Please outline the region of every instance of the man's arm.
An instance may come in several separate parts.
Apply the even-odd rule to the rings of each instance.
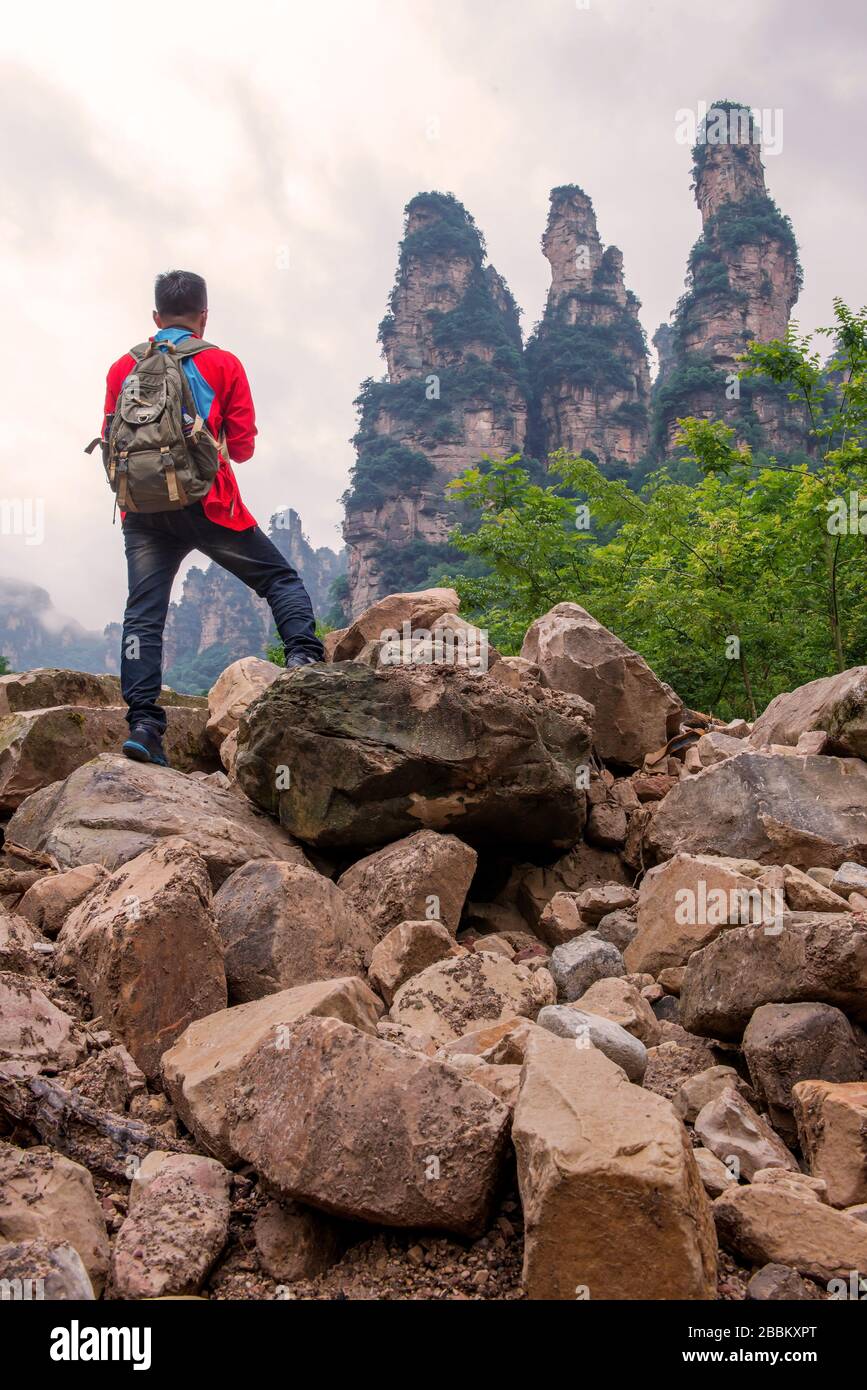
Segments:
[[[230,354],[225,354],[229,360],[227,375],[227,390],[222,406],[222,427],[225,434],[229,455],[233,462],[242,462],[249,460],[254,453],[256,433],[255,412],[249,383],[243,367],[239,360]]]

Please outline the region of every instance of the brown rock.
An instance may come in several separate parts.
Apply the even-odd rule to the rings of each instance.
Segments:
[[[32,1076],[44,1071],[55,1072],[76,1064],[84,1050],[84,1041],[72,1017],[56,1007],[36,984],[21,974],[4,972],[0,974],[0,1065],[9,1075],[17,1077]]]
[[[511,1018],[535,1016],[542,1006],[556,1002],[553,981],[546,970],[532,971],[484,951],[442,961],[427,968],[404,984],[397,992],[390,1011],[391,1020],[403,1023],[443,1044],[475,1028],[489,1026]]]
[[[809,1079],[832,1082],[853,1082],[862,1079],[863,1065],[855,1033],[842,1011],[826,1004],[806,1002],[791,1004],[766,1004],[755,1011],[744,1034],[743,1047],[753,1084],[766,1101],[774,1124],[789,1136],[795,1133],[792,1090],[796,1083]]]
[[[121,1225],[114,1244],[111,1268],[113,1294],[121,1299],[147,1299],[196,1293],[226,1242],[229,1217],[229,1175],[219,1162],[199,1155],[153,1152],[144,1160],[130,1191],[129,1213]]]
[[[349,660],[357,656],[367,642],[383,640],[383,633],[395,629],[402,631],[403,623],[408,622],[412,629],[432,629],[434,622],[445,613],[458,613],[459,599],[455,590],[448,588],[434,588],[417,592],[388,595],[361,614],[341,635],[334,645],[329,659],[334,662]]]
[[[789,863],[803,870],[815,865],[837,866],[846,860],[867,864],[867,820],[862,809],[867,801],[867,764],[862,759],[773,754],[747,750],[682,782],[665,798],[650,822],[647,833],[647,850],[661,860],[679,852],[747,857],[763,863]]]
[[[612,882],[630,884],[633,876],[616,853],[579,843],[550,866],[522,865],[516,866],[503,896],[505,900],[515,902],[529,924],[535,928],[545,907],[558,892],[578,892],[589,884],[600,884]]]
[[[788,924],[776,935],[762,927],[731,928],[699,952],[694,953],[687,964],[680,998],[681,1020],[688,1031],[737,1041],[755,1010],[765,1003],[825,1002],[836,1006],[860,1022],[867,1022],[867,927],[851,916],[819,917]]]
[[[847,910],[846,898],[828,889],[805,873],[791,865],[784,865],[783,870],[784,889],[787,904],[793,911],[826,912],[839,912]]]
[[[739,1175],[749,1180],[759,1169],[775,1167],[798,1171],[797,1163],[790,1152],[763,1118],[753,1109],[739,1092],[727,1087],[707,1102],[696,1117],[694,1127],[697,1135],[708,1149],[724,1162],[735,1159],[739,1166]]]
[[[861,1081],[839,1084],[826,1080],[802,1080],[793,1089],[798,1135],[812,1175],[826,1181],[829,1201],[834,1207],[849,1207],[867,1201],[867,1083]]]
[[[797,745],[802,734],[813,731],[826,731],[835,751],[863,758],[867,757],[867,666],[861,666],[815,680],[774,698],[753,726],[750,742],[758,747],[772,743]]]
[[[254,1225],[256,1248],[261,1265],[271,1277],[283,1283],[290,1283],[303,1279],[312,1279],[326,1270],[341,1257],[343,1243],[337,1223],[316,1209],[288,1200],[281,1202],[271,1201],[257,1213]]]
[[[548,946],[555,947],[593,929],[592,923],[582,916],[579,904],[580,893],[557,892],[545,906],[537,926],[537,934]]]
[[[778,1262],[795,1268],[801,1273],[826,1284],[833,1278],[848,1278],[849,1271],[867,1269],[867,1225],[822,1203],[806,1188],[798,1189],[796,1184],[759,1184],[732,1186],[713,1203],[713,1213],[721,1246],[756,1264]]]
[[[271,1033],[243,1065],[234,1099],[230,1143],[279,1193],[352,1219],[388,1225],[451,1230],[468,1236],[480,1233],[488,1218],[506,1141],[509,1113],[487,1090],[461,1077],[453,1068],[369,1036],[335,1019],[308,1018],[288,1027],[281,1042]]]
[[[477,853],[455,836],[430,830],[420,830],[356,862],[338,879],[338,885],[355,907],[372,924],[378,940],[403,921],[438,920],[455,936],[466,898],[477,864]]]
[[[730,1172],[722,1162],[706,1148],[700,1146],[692,1151],[705,1190],[711,1198],[716,1198],[735,1180]]]
[[[94,1295],[90,1279],[78,1253],[68,1242],[52,1242],[41,1240],[28,1240],[0,1245],[0,1284],[11,1291],[4,1295],[14,1301],[27,1300],[64,1301],[93,1301]]]
[[[671,689],[658,680],[645,661],[577,604],[561,602],[532,624],[525,637],[520,655],[538,664],[550,686],[581,696],[595,707],[593,738],[595,748],[603,759],[640,766],[646,753],[659,747],[679,728],[683,705]]]
[[[23,1150],[0,1141],[0,1242],[43,1240],[53,1245],[66,1241],[78,1252],[98,1298],[104,1285],[109,1259],[109,1247],[104,1216],[96,1196],[90,1174],[84,1167],[42,1147]]]
[[[513,1131],[525,1225],[524,1285],[531,1299],[601,1299],[672,1298],[711,1299],[715,1296],[716,1250],[709,1207],[685,1131],[668,1103],[627,1081],[621,1069],[595,1049],[581,1049],[561,1038],[542,1039],[534,1035],[527,1051]]]
[[[25,975],[36,975],[41,958],[44,962],[43,948],[48,953],[52,949],[43,936],[24,917],[9,915],[0,907],[0,972],[8,972]]]
[[[8,838],[24,848],[53,855],[62,868],[99,863],[112,871],[168,836],[181,835],[205,858],[215,888],[232,872],[252,859],[278,859],[307,863],[306,856],[282,830],[231,791],[222,790],[169,769],[132,762],[123,756],[104,754],[74,771],[71,776],[34,794],[17,810],[7,829]]]
[[[56,937],[69,913],[107,876],[107,870],[100,864],[87,864],[39,879],[27,891],[19,902],[17,911],[47,936]]]
[[[813,1300],[818,1297],[818,1292],[806,1283],[795,1270],[786,1265],[775,1263],[767,1263],[752,1277],[747,1286],[747,1299],[751,1301],[804,1301]]]
[[[595,982],[571,1007],[606,1018],[616,1023],[642,1042],[647,1047],[655,1047],[660,1041],[660,1027],[651,1007],[635,986],[623,978],[609,977]]]
[[[312,868],[276,861],[255,861],[242,867],[227,879],[214,898],[213,910],[225,954],[225,967],[230,1003],[243,1003],[309,982],[366,973],[376,936],[363,914],[357,911],[344,893],[329,879]]]
[[[209,716],[207,722],[207,733],[213,744],[219,748],[225,739],[237,730],[240,719],[251,703],[283,673],[283,668],[272,662],[251,656],[232,662],[220,675],[208,695]]]
[[[68,916],[57,943],[60,968],[72,972],[89,995],[95,1010],[120,1036],[150,1081],[160,1077],[160,1057],[192,1021],[226,1006],[226,987],[221,945],[211,910],[211,890],[205,861],[184,839],[172,836],[139,856],[107,878]]]
[[[405,982],[431,965],[459,952],[447,929],[440,921],[404,922],[391,930],[373,949],[369,970],[369,978],[373,987],[390,1007],[396,993]]]
[[[624,952],[627,968],[632,971],[646,971],[656,976],[665,968],[684,966],[692,952],[705,946],[731,924],[764,920],[762,893],[752,878],[735,868],[732,862],[718,856],[680,854],[648,871],[641,884],[638,897],[637,933]]]
[[[164,1084],[181,1119],[200,1144],[228,1165],[239,1160],[228,1141],[227,1109],[243,1063],[274,1028],[279,1036],[301,1018],[318,1015],[337,1018],[365,1032],[374,1033],[382,1005],[363,981],[357,978],[345,978],[308,984],[212,1014],[191,1024],[162,1058]]]
[[[698,1115],[707,1103],[716,1098],[726,1089],[737,1090],[749,1102],[756,1100],[752,1090],[740,1077],[733,1067],[722,1065],[716,1065],[701,1072],[695,1073],[685,1079],[673,1098],[674,1108],[679,1117],[688,1123],[694,1124]]]

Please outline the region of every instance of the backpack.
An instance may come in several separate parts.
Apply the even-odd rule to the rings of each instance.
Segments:
[[[194,338],[175,344],[167,341],[142,343],[130,349],[137,365],[126,377],[113,414],[108,419],[104,438],[94,439],[84,452],[91,453],[99,443],[109,483],[116,496],[116,507],[132,512],[161,512],[184,508],[208,494],[220,465],[220,446],[199,416],[181,361],[215,345]]]

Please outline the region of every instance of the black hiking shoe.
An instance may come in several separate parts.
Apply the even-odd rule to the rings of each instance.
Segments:
[[[122,751],[127,758],[140,762],[168,766],[160,733],[148,724],[136,724],[131,727],[130,732],[122,747]]]
[[[286,657],[285,665],[286,669],[292,669],[312,664],[318,664],[320,659],[304,653],[295,653]]]

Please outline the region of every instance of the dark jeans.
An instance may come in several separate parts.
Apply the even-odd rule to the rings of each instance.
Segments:
[[[129,593],[124,619],[121,659],[121,685],[130,724],[143,721],[162,732],[166,725],[166,714],[157,702],[162,682],[163,633],[173,582],[182,560],[196,549],[237,577],[268,602],[287,655],[299,653],[321,660],[325,652],[315,633],[312,606],[302,580],[258,526],[237,532],[208,520],[200,502],[176,511],[145,514],[128,512],[122,524],[127,561]]]

